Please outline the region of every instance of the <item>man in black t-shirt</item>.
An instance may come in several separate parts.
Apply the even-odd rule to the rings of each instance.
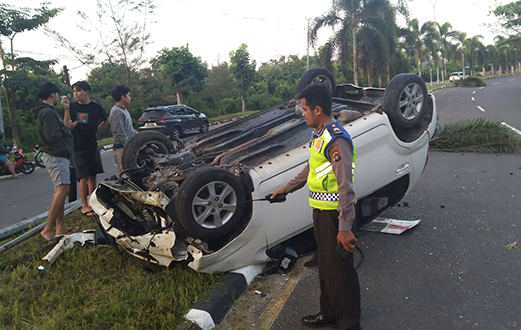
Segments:
[[[82,203],[82,214],[89,216],[95,215],[88,203],[88,198],[97,186],[96,175],[104,172],[98,147],[96,137],[97,133],[109,124],[109,118],[101,105],[90,100],[90,85],[84,81],[79,81],[72,85],[76,102],[70,103],[67,97],[63,96],[61,102],[64,106],[64,122],[74,121],[78,122],[77,126],[71,131],[74,139],[74,149],[72,162],[76,172],[76,176],[79,182],[79,190]]]

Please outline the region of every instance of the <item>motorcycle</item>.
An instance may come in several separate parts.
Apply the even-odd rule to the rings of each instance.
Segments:
[[[13,144],[9,151],[10,154],[15,156],[14,157],[15,173],[19,173],[21,172],[25,174],[29,174],[33,172],[35,168],[34,164],[24,155],[22,149]],[[0,176],[7,175],[11,175],[8,168],[6,164],[2,165],[4,166],[0,166]]]
[[[42,159],[43,152],[39,149],[39,145],[35,145],[35,146],[32,151],[33,151],[34,164],[40,167],[45,168],[45,166]]]

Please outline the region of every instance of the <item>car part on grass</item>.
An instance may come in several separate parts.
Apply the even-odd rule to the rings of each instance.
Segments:
[[[59,257],[63,254],[65,250],[69,249],[75,246],[75,243],[80,243],[81,246],[83,246],[87,243],[91,243],[99,245],[103,245],[106,243],[105,238],[100,229],[90,229],[82,232],[61,236],[59,242],[41,259],[47,261],[51,264],[54,264]]]

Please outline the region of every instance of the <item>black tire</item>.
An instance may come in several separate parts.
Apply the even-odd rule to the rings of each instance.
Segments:
[[[38,151],[34,159],[35,160],[35,164],[40,167],[45,168],[45,166],[42,159],[43,153],[40,151]]]
[[[209,123],[205,121],[204,121],[201,126],[200,131],[201,133],[205,133],[208,132],[209,128]]]
[[[124,147],[122,155],[122,161],[123,169],[126,170],[140,167],[146,163],[149,168],[154,165],[149,163],[148,155],[153,154],[171,154],[177,152],[172,142],[162,133],[151,131],[146,132],[142,132],[131,137]]]
[[[21,166],[21,172],[25,174],[30,174],[35,171],[35,167],[33,163],[27,160],[24,160]]]
[[[332,95],[335,95],[334,90],[335,92],[336,84],[335,79],[330,71],[324,68],[310,68],[302,75],[299,81],[298,89],[299,93],[306,87],[314,83],[320,83],[327,84],[330,90]]]
[[[243,186],[239,179],[231,173],[223,169],[215,167],[210,167],[197,170],[191,173],[181,185],[175,201],[175,207],[177,220],[190,236],[211,244],[221,244],[227,241],[231,236],[244,228],[248,219],[243,219],[245,195]]]
[[[183,134],[181,129],[179,127],[175,126],[173,126],[173,127],[169,135],[170,135],[170,139],[175,140],[177,140],[181,138]]]
[[[395,76],[390,82],[385,91],[383,99],[383,110],[389,117],[392,124],[403,128],[408,128],[417,124],[428,106],[427,93],[427,89],[425,83],[422,78],[417,75],[408,73],[403,73]]]

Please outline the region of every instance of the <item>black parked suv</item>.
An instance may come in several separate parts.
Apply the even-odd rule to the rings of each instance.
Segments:
[[[157,131],[169,136],[171,139],[180,138],[183,134],[193,132],[199,132],[203,133],[208,131],[209,125],[206,115],[192,108],[185,105],[170,105],[166,106],[156,106],[147,108],[139,119],[139,131]]]

